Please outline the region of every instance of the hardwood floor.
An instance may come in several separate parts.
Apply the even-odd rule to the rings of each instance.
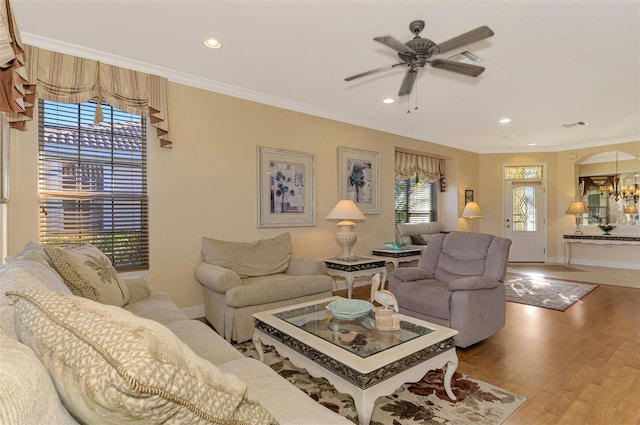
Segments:
[[[494,336],[471,347],[457,350],[459,361],[458,370],[471,376],[527,397],[528,401],[506,421],[504,425],[539,424],[598,424],[627,425],[640,424],[640,289],[608,285],[601,286],[564,312],[507,302],[507,325]],[[370,287],[362,286],[354,290],[354,298],[368,299]],[[617,270],[599,268],[601,273],[608,274],[614,282]],[[335,292],[336,295],[347,296],[344,290]]]

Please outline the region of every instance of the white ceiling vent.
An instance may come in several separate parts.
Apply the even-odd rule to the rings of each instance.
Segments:
[[[473,64],[474,62],[478,62],[482,60],[481,58],[467,50],[452,56],[447,59],[454,61],[464,63]]]
[[[579,122],[562,124],[563,127],[568,128],[579,126],[584,126],[588,125],[588,123],[581,121],[577,121]]]

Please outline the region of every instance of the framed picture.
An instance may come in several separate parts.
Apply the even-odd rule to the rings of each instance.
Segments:
[[[345,199],[349,199],[355,202],[361,210],[363,214],[379,214],[380,209],[379,204],[379,153],[375,152],[343,147],[338,147],[338,186],[339,200]]]
[[[469,202],[473,202],[474,200],[474,191],[472,190],[467,189],[466,191],[465,189],[465,204]]]
[[[314,182],[315,174],[313,154],[259,146],[257,150],[258,168],[258,215],[258,227],[282,227],[315,226],[315,203]]]

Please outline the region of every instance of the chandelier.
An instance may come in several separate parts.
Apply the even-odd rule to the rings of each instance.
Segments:
[[[619,201],[621,199],[625,201],[633,200],[633,203],[637,203],[640,192],[638,185],[635,181],[635,176],[634,179],[634,184],[628,186],[624,185],[620,186],[620,176],[618,172],[618,154],[616,151],[615,175],[613,179],[613,185],[609,184],[608,186],[602,185],[599,186],[599,191],[602,198],[608,197],[615,201]]]

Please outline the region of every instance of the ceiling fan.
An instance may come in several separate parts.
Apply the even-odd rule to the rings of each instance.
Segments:
[[[398,66],[406,65],[408,68],[401,85],[398,96],[410,95],[418,73],[427,63],[432,67],[446,70],[474,77],[479,76],[485,69],[484,67],[443,59],[429,59],[434,55],[441,54],[471,43],[493,36],[494,32],[488,26],[482,26],[441,43],[437,44],[419,35],[425,27],[425,21],[417,20],[410,23],[409,29],[416,36],[405,44],[390,36],[375,37],[374,40],[397,51],[402,62],[371,70],[345,78],[345,81],[349,81],[379,72],[392,69]]]

